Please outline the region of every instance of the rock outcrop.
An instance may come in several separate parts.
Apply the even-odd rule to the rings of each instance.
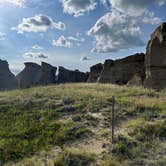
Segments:
[[[132,78],[132,79],[128,81],[127,85],[130,86],[138,86],[143,85],[144,81],[141,75],[139,74],[135,74]]]
[[[146,57],[144,53],[138,53],[134,55],[129,56],[125,58],[116,60],[106,60],[104,64],[99,63],[95,65],[90,68],[90,73],[85,73],[78,70],[69,70],[61,66],[60,66],[58,71],[58,75],[56,75],[57,68],[46,63],[42,62],[41,66],[37,64],[31,62],[25,63],[25,69],[15,77],[9,70],[8,62],[0,60],[0,90],[16,89],[17,87],[22,88],[27,88],[32,86],[41,85],[45,85],[57,83],[91,82],[108,83],[123,85],[128,84],[126,85],[131,85],[138,86],[143,85],[149,88],[157,89],[158,90],[166,88],[166,22],[158,27],[151,36],[151,38],[147,46]]]
[[[9,66],[7,61],[0,60],[0,90],[8,90],[15,89],[19,86],[17,86],[17,81],[14,75],[14,74],[11,73],[9,69]]]
[[[139,54],[137,54],[129,56],[125,58],[113,61],[114,60],[106,60],[104,64],[103,71],[102,71],[98,80],[98,82],[103,83],[110,83],[122,85],[127,84],[136,74],[140,76],[143,82],[145,75],[144,64],[145,54],[141,53]]]
[[[149,88],[152,88],[160,90],[161,89],[166,88],[166,22],[165,22],[157,28],[151,36],[151,38],[147,46],[147,50],[146,54],[145,63],[146,73],[145,86]]]
[[[25,62],[25,67],[21,73],[20,73],[16,76],[18,83],[19,88],[28,88],[32,86],[38,85],[40,84],[41,70],[41,66],[37,64],[30,62],[26,63]]]
[[[54,78],[56,78],[56,74],[57,68],[47,63],[43,62],[42,63],[41,68],[41,72],[40,79],[39,81],[41,85],[45,85],[52,84],[56,83],[56,79]]]
[[[81,72],[78,70],[74,70],[74,71],[63,68],[65,67],[60,66],[58,71],[57,82],[58,83],[65,83],[80,82],[86,82],[87,80],[87,74],[83,72]]]
[[[90,70],[89,77],[87,82],[97,82],[100,75],[103,69],[103,65],[104,64],[100,63],[98,64],[97,64],[91,67]]]
[[[54,84],[55,82],[57,68],[52,66],[51,65],[44,62],[43,61],[41,66],[35,63],[30,62],[26,63],[25,63],[25,67],[23,71],[19,74],[18,73],[17,78],[16,76],[18,82],[19,88],[27,88],[33,86],[39,85],[43,85]]]

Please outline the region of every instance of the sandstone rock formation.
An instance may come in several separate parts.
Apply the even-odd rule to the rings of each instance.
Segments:
[[[137,73],[137,74],[134,75],[131,80],[128,80],[130,81],[126,84],[129,86],[139,86],[143,85],[143,81],[144,81],[141,75]]]
[[[27,88],[32,86],[41,85],[46,85],[55,83],[56,74],[57,68],[52,66],[51,65],[44,62],[43,61],[41,66],[37,64],[31,62],[25,63],[25,67],[23,71],[19,74],[18,73],[17,78],[16,76],[18,82],[19,88]]]
[[[104,64],[103,71],[102,71],[98,80],[99,82],[104,83],[110,83],[122,85],[127,84],[136,74],[140,75],[141,79],[143,80],[145,76],[144,65],[144,63],[145,55],[142,53],[138,54],[137,54],[129,56],[125,58],[113,61],[114,60],[106,60]]]
[[[90,70],[89,77],[87,82],[97,82],[100,75],[103,69],[103,65],[104,64],[100,63],[98,64],[97,64],[91,67]]]
[[[50,65],[50,64],[43,62],[42,63],[41,68],[41,72],[40,79],[39,81],[41,85],[45,85],[52,84],[56,83],[55,77],[56,79],[56,74],[57,68]]]
[[[16,76],[18,83],[19,88],[28,88],[32,86],[39,85],[40,83],[39,79],[40,81],[41,72],[40,74],[41,70],[41,66],[37,64],[30,62],[26,63],[25,62],[25,67],[23,71]]]
[[[66,69],[63,67],[59,67],[58,73],[57,77],[56,74],[57,68],[43,62],[41,66],[37,64],[31,62],[25,63],[25,69],[15,77],[10,71],[7,62],[0,60],[0,90],[20,88],[27,88],[32,86],[41,85],[45,85],[57,83],[87,82],[91,82],[110,83],[122,85],[126,84],[129,85],[134,85],[139,86],[144,84],[147,88],[161,89],[166,88],[166,22],[158,27],[151,36],[151,38],[147,46],[146,55],[143,53],[132,55],[122,59],[114,60],[106,60],[104,65],[100,63],[95,65],[90,68],[90,73],[86,73],[75,70],[76,71]]]
[[[86,82],[87,80],[87,74],[83,72],[81,72],[78,70],[73,71],[71,70],[65,69],[64,67],[60,66],[58,71],[57,82],[58,83],[65,83],[80,82]]]
[[[8,90],[15,89],[19,86],[17,86],[17,81],[14,75],[14,74],[11,73],[9,69],[9,66],[7,61],[0,60],[0,90]]]
[[[147,49],[145,61],[146,73],[145,86],[149,88],[160,89],[166,88],[166,22],[165,22],[157,28],[151,36],[151,38],[147,46]]]

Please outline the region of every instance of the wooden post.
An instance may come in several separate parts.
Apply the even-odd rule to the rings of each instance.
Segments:
[[[115,121],[115,99],[113,95],[112,100],[112,144],[114,144],[114,135]]]

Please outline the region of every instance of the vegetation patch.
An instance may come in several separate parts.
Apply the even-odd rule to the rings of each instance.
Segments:
[[[112,149],[112,153],[116,156],[118,156],[122,158],[128,158],[130,159],[136,157],[136,147],[138,146],[138,142],[132,140],[123,136],[118,136],[114,145],[111,146]],[[113,146],[113,149],[112,147]]]
[[[145,122],[141,122],[141,121],[137,123],[136,124],[131,126],[131,132],[130,130],[129,134],[137,139],[137,140],[142,141],[151,141],[158,138],[159,139],[165,139],[166,137],[166,121],[164,120],[165,121]]]
[[[82,149],[65,149],[63,153],[56,158],[55,157],[54,166],[90,166],[95,163],[95,155],[86,151]]]
[[[154,159],[153,165],[165,165],[165,154],[166,146],[165,142],[166,136],[166,123],[165,119],[166,111],[166,91],[158,92],[142,88],[119,86],[108,84],[62,84],[58,85],[32,88],[19,90],[0,92],[0,165],[9,163],[9,166],[14,165],[36,166],[45,164],[52,166],[70,165],[95,165],[99,166],[122,165],[126,166],[133,165],[150,165]],[[115,140],[113,148],[111,142],[111,124],[112,96],[115,97]],[[96,151],[96,156],[86,151],[80,149],[85,147],[94,148]],[[54,147],[61,149],[60,154],[54,153]],[[44,155],[40,156],[41,152],[44,152]]]

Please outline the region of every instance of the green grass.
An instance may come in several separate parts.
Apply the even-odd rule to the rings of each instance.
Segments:
[[[166,91],[157,92],[139,87],[131,87],[119,86],[108,84],[63,84],[52,86],[31,88],[29,89],[0,92],[0,163],[6,164],[11,163],[10,165],[18,163],[24,163],[23,165],[29,165],[27,163],[32,163],[30,165],[39,165],[32,160],[37,153],[44,151],[44,153],[49,154],[54,146],[58,146],[62,148],[62,154],[52,157],[51,163],[61,162],[61,165],[68,165],[64,162],[72,162],[80,165],[85,162],[104,165],[116,165],[118,163],[128,163],[125,165],[132,165],[148,156],[150,162],[151,161],[152,151],[155,144],[158,148],[156,154],[161,154],[160,159],[156,158],[154,163],[164,163],[165,155],[163,154],[161,146],[166,139],[166,123],[165,119],[166,111]],[[111,144],[107,146],[109,150],[99,156],[85,153],[85,154],[81,151],[73,150],[74,152],[65,149],[74,145],[72,144],[80,144],[84,141],[93,138],[112,140],[109,131],[110,125],[99,127],[100,117],[93,117],[92,114],[101,112],[104,117],[106,122],[110,124],[111,120],[111,99],[114,95],[116,100],[116,105],[115,109],[117,118],[116,119],[116,125],[120,125],[119,134],[123,137],[116,136],[116,142],[113,149]],[[107,157],[101,160],[102,155],[106,155]],[[112,156],[112,160],[110,160],[108,156]],[[68,158],[64,158],[67,153]],[[94,128],[94,132],[90,130]],[[143,164],[147,162],[143,160]],[[42,159],[46,158],[44,155]]]
[[[166,139],[166,120],[161,121],[160,119],[159,121],[155,121],[154,123],[154,121],[150,122],[141,121],[137,123],[132,126],[132,125],[130,126],[131,130],[131,132],[129,132],[130,135],[135,137],[137,140],[142,141],[149,141],[149,142],[153,140],[154,139],[158,138],[159,139]]]
[[[42,116],[36,120],[36,114],[32,113],[28,114],[29,113],[23,113],[25,114],[16,116],[12,114],[7,117],[1,116],[1,119],[3,118],[4,118],[4,122],[1,120],[0,133],[1,140],[0,141],[0,150],[1,148],[0,160],[1,162],[14,161],[15,161],[26,156],[33,155],[35,152],[46,149],[45,150],[49,149],[52,145],[57,145],[61,146],[70,140],[71,141],[79,138],[88,136],[89,130],[81,126],[74,126],[73,122],[60,123],[55,120],[52,119],[51,114],[50,115]]]
[[[68,150],[63,150],[65,151],[54,159],[54,166],[89,166],[93,163],[95,162],[95,155],[84,150],[80,149],[66,149]]]

